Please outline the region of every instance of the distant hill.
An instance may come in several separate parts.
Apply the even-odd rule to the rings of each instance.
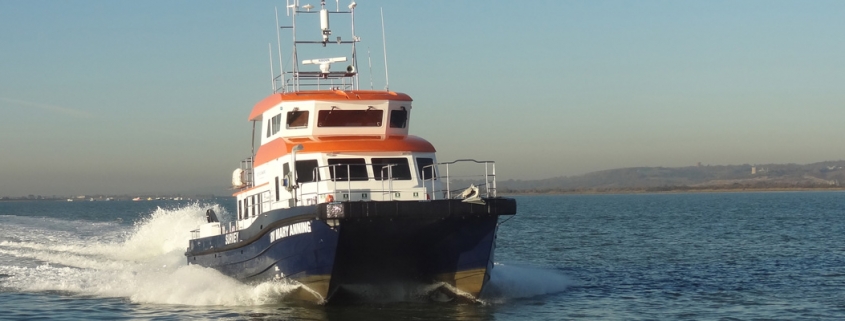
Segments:
[[[775,164],[707,166],[696,166],[672,168],[664,167],[640,167],[605,170],[582,175],[535,180],[515,180],[499,181],[497,186],[500,192],[593,192],[691,190],[720,189],[785,189],[808,188],[842,188],[845,184],[845,160],[822,162],[804,165],[798,164]]]

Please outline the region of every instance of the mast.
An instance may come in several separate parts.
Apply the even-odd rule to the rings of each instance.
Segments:
[[[277,38],[279,54],[280,76],[274,79],[279,79],[282,84],[273,88],[276,92],[298,91],[308,89],[319,89],[327,83],[334,89],[347,90],[359,90],[359,82],[357,44],[361,39],[355,34],[355,22],[354,13],[357,3],[351,2],[347,7],[349,11],[341,11],[339,1],[337,0],[335,10],[328,9],[325,0],[320,1],[320,9],[318,10],[311,4],[300,5],[300,0],[288,0],[286,9],[291,22],[291,26],[279,26],[278,29],[291,29],[291,35],[289,39],[293,50],[292,55],[293,63],[292,72],[284,72],[281,51],[281,34],[277,31]],[[349,57],[308,57],[304,60],[300,60],[299,45],[311,45],[318,44],[323,47],[336,46],[348,46],[352,49]],[[349,35],[350,39],[344,39],[340,36],[330,37],[334,32],[330,26],[330,18],[338,14],[348,14],[350,18]],[[313,26],[304,28],[297,28],[297,22],[300,14],[315,16],[319,22],[319,37],[314,31]],[[349,65],[344,68],[333,68],[332,63],[349,61]],[[278,14],[276,10],[276,19],[278,27]],[[316,68],[304,65],[317,65]],[[308,18],[309,24],[314,20]]]
[[[277,7],[274,8],[275,12],[276,31],[277,39],[277,47],[279,62],[280,70],[280,74],[278,78],[282,81],[281,86],[281,92],[285,92],[284,75],[284,71],[281,48],[280,31],[281,27],[279,26],[278,17],[278,12]],[[274,93],[276,92],[275,81],[276,78],[274,78]]]

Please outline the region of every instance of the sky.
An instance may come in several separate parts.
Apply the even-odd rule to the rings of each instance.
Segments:
[[[542,179],[623,167],[793,163],[845,160],[845,1],[373,1],[361,0],[356,9],[356,33],[363,39],[358,48],[361,89],[388,89],[412,95],[414,101],[410,133],[428,139],[438,149],[438,161],[471,158],[496,161],[498,179]],[[233,171],[252,151],[252,127],[247,118],[254,104],[271,93],[268,43],[276,48],[274,8],[278,7],[283,22],[285,1],[69,1],[0,1],[0,196],[122,194],[225,193]],[[384,17],[389,85],[385,76],[380,10]],[[346,24],[333,20],[332,29],[346,33]]]

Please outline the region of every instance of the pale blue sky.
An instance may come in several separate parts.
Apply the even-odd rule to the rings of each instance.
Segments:
[[[410,133],[429,139],[438,150],[439,161],[467,158],[496,160],[499,179],[531,179],[576,175],[603,169],[639,166],[684,166],[702,164],[804,163],[845,158],[845,1],[371,1],[361,0],[357,9],[356,28],[363,41],[359,49],[362,87],[370,87],[365,48],[372,50],[374,88],[384,88],[379,8],[384,8],[390,73],[390,89],[410,94],[415,100]],[[194,192],[221,191],[229,184],[231,172],[250,152],[251,125],[246,119],[253,105],[270,93],[267,43],[275,43],[273,6],[284,7],[284,1],[1,1],[0,14],[0,196]]]

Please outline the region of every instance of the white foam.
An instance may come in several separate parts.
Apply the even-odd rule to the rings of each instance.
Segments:
[[[184,254],[190,237],[190,231],[205,221],[205,210],[211,207],[224,218],[228,213],[220,205],[195,203],[176,209],[157,209],[131,227],[115,223],[72,221],[50,218],[13,217],[7,216],[0,218],[0,234],[4,235],[0,242],[0,286],[13,288],[23,292],[58,291],[107,297],[123,297],[137,303],[200,305],[259,305],[276,303],[299,286],[277,282],[269,282],[258,285],[247,285],[223,275],[215,270],[187,264]],[[496,263],[481,299],[485,302],[496,303],[560,292],[576,282],[556,270]],[[400,300],[432,291],[428,286],[410,290],[404,288]],[[377,298],[395,298],[394,288],[386,293],[376,293]]]
[[[485,287],[484,291],[481,296],[482,301],[488,303],[501,303],[513,299],[528,298],[543,295],[563,292],[569,287],[577,284],[576,281],[557,270],[537,267],[513,265],[496,263],[491,272],[491,278]]]
[[[176,209],[158,209],[131,227],[114,224],[103,224],[101,234],[85,236],[67,231],[67,225],[90,223],[68,222],[51,222],[47,225],[25,226],[35,223],[30,220],[19,220],[20,228],[26,228],[27,233],[19,233],[0,242],[0,275],[6,276],[0,280],[0,286],[14,288],[23,292],[58,291],[108,297],[124,297],[135,303],[202,305],[257,305],[277,302],[298,286],[271,281],[258,286],[247,285],[225,276],[213,269],[187,265],[184,254],[192,230],[205,221],[205,210],[210,207],[225,216],[225,210],[218,205],[196,203]],[[48,228],[54,226],[65,226],[61,229]],[[8,226],[4,230],[15,229]]]

